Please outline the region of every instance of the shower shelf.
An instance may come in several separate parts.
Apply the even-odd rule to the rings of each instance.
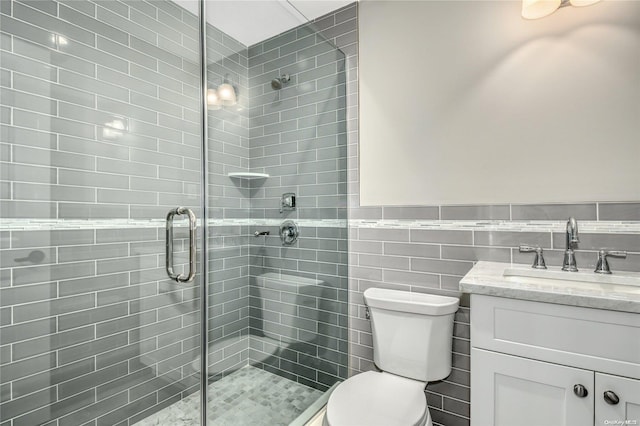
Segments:
[[[234,178],[249,179],[257,179],[268,178],[269,174],[264,173],[244,172],[230,172],[232,173],[228,173],[228,177]]]

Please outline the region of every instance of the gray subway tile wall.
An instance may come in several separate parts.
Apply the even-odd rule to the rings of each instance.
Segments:
[[[200,173],[199,83],[197,18],[168,1],[93,2],[76,0],[59,2],[2,1],[1,31],[2,105],[3,120],[0,135],[1,217],[8,221],[21,219],[20,225],[1,232],[0,279],[1,330],[0,355],[2,386],[0,424],[7,425],[131,424],[198,389],[199,376],[192,365],[198,350],[199,301],[195,286],[178,286],[167,279],[164,267],[164,227],[148,219],[163,219],[169,209],[181,204],[198,210]],[[225,194],[232,208],[212,209],[220,217],[248,217],[247,188],[239,190],[225,175],[235,167],[248,167],[247,113],[224,111],[211,111],[211,193]],[[211,288],[240,289],[245,309],[225,304],[225,313],[237,311],[248,317],[248,252],[245,231],[233,227],[229,231],[211,230],[211,247],[228,249],[246,247],[232,255],[213,254]],[[212,27],[208,27],[209,55],[219,59],[209,70],[209,79],[219,84],[228,73],[242,95],[247,93],[247,49]],[[176,263],[186,263],[184,234],[176,228]],[[211,304],[210,321],[220,326],[222,305]],[[248,322],[241,327],[231,323],[223,334],[248,333]],[[227,358],[242,353],[247,360],[248,344],[243,348],[225,348]],[[88,219],[109,219],[96,229]],[[126,223],[137,218],[146,219],[140,227]],[[64,230],[65,220],[83,219]],[[240,105],[247,109],[247,98],[240,96]],[[215,274],[221,267],[230,269],[226,274]],[[28,222],[39,217],[47,222]],[[212,207],[225,204],[212,200]]]
[[[270,177],[263,181],[251,181],[251,219],[293,219],[299,221],[300,238],[293,247],[283,247],[278,236],[280,231],[274,226],[255,227],[257,231],[268,230],[271,236],[250,240],[250,362],[277,374],[322,390],[347,377],[348,342],[347,281],[346,178],[346,111],[345,106],[346,84],[344,55],[316,29],[335,28],[338,11],[312,22],[249,47],[249,90],[251,94],[249,117],[249,167],[251,171],[268,173]],[[297,206],[295,211],[279,211],[281,194],[295,192]],[[271,88],[271,80],[289,74],[290,81],[279,90]],[[323,219],[325,223],[316,223],[314,219]],[[297,304],[302,304],[296,311],[293,307]]]
[[[149,122],[157,133],[153,136],[172,137],[172,141],[181,144],[188,142],[181,132],[165,133],[171,130],[158,123],[158,111],[166,110],[170,113],[181,118],[184,110],[198,111],[198,99],[190,99],[186,102],[169,104],[162,101],[157,94],[161,87],[141,84],[124,87],[120,78],[109,80],[80,78],[68,71],[68,64],[80,58],[87,59],[92,66],[89,74],[114,72],[121,61],[125,77],[130,65],[144,66],[147,75],[155,75],[158,62],[165,61],[181,64],[197,60],[196,44],[197,25],[187,27],[192,34],[185,38],[184,57],[166,52],[164,56],[145,62],[150,45],[138,46],[134,37],[129,40],[129,33],[141,29],[153,31],[155,41],[158,32],[169,28],[155,20],[156,27],[149,30],[125,18],[120,23],[128,25],[128,33],[115,29],[115,23],[104,24],[100,17],[100,12],[122,4],[115,2],[89,8],[98,14],[89,16],[54,2],[50,10],[54,14],[44,14],[33,7],[33,2],[22,3],[13,2],[13,17],[3,15],[3,30],[7,35],[11,34],[12,48],[3,50],[3,65],[13,76],[13,88],[16,94],[26,95],[30,90],[40,94],[47,93],[46,101],[57,105],[58,117],[43,117],[37,119],[51,122],[52,133],[58,133],[60,147],[53,151],[21,147],[20,143],[29,144],[29,139],[23,139],[9,129],[3,129],[3,140],[13,144],[11,161],[15,164],[28,164],[54,167],[62,171],[61,183],[100,187],[99,182],[90,182],[91,175],[109,187],[112,181],[122,181],[120,187],[128,193],[115,193],[104,190],[97,191],[97,200],[71,194],[69,201],[112,203],[115,196],[129,195],[135,203],[159,203],[158,191],[131,191],[126,181],[129,175],[139,175],[159,179],[157,165],[167,161],[174,166],[182,167],[182,159],[175,156],[171,158],[158,153],[158,138],[143,151],[129,148],[129,143],[139,139],[131,133],[137,131],[136,118]],[[49,55],[64,56],[65,64],[59,64],[59,83],[52,84],[33,75],[29,69],[15,68],[7,57],[18,56],[23,60],[40,59],[39,66],[45,66]],[[34,129],[39,127],[28,120],[42,102],[34,102],[34,106],[24,104],[17,97],[3,97],[3,104],[13,107],[13,127],[18,129],[22,125]],[[102,150],[96,152],[83,145],[83,156],[73,150],[66,151],[70,134],[87,139]],[[34,42],[20,38],[20,29],[32,29],[29,23],[39,24],[49,37]],[[174,88],[180,92],[185,88],[198,85],[197,75],[182,69],[180,80],[174,79]],[[113,47],[119,57],[100,66],[95,60],[106,58],[101,42]],[[110,133],[104,124],[120,119],[127,128],[124,134]],[[2,217],[11,217],[12,205],[18,205],[27,191],[18,191],[13,194],[14,203],[4,203],[9,211]],[[121,152],[122,161],[100,156],[113,147],[115,153]],[[147,88],[155,98],[135,91]],[[13,180],[22,181],[22,175],[12,175]],[[135,162],[138,157],[147,159],[144,164]],[[45,209],[56,217],[57,209]],[[64,45],[60,45],[58,37],[65,37]],[[32,204],[33,210],[38,212],[37,205]],[[104,39],[97,34],[103,34],[110,39]],[[68,180],[63,176],[74,173]],[[7,28],[4,24],[9,22],[13,25]],[[59,183],[48,179],[45,183]],[[143,139],[151,135],[145,132]],[[130,10],[125,4],[123,10]],[[84,49],[76,52],[74,48]]]
[[[2,328],[3,364],[0,376],[11,385],[11,398],[3,399],[2,413],[4,421],[14,416],[11,424],[40,424],[64,415],[67,422],[96,420],[110,425],[100,416],[122,406],[136,413],[137,398],[128,399],[126,391],[117,407],[110,408],[100,391],[110,385],[132,387],[159,377],[164,378],[148,385],[146,395],[158,404],[168,397],[192,391],[197,382],[194,372],[188,370],[193,353],[193,345],[187,343],[197,330],[191,317],[197,317],[197,301],[194,288],[179,288],[164,278],[163,259],[160,255],[137,256],[131,243],[117,244],[97,242],[93,245],[61,246],[57,249],[89,260],[62,259],[47,272],[47,266],[29,266],[33,261],[25,260],[13,270],[12,286],[1,288],[0,303],[11,310],[11,323]],[[4,407],[19,406],[38,397],[33,392],[50,386],[57,387],[56,398],[50,401],[62,411],[42,408],[20,414]],[[3,254],[16,258],[25,258],[25,252],[46,254],[52,249],[47,241],[33,241],[28,249],[4,249]],[[43,231],[11,231],[10,240],[25,241],[33,233],[43,234]],[[163,244],[155,229],[140,243]],[[172,332],[182,333],[171,340],[179,345],[166,353],[171,344],[163,339]],[[39,363],[36,372],[28,366],[43,357],[52,361],[45,364]],[[94,417],[85,409],[77,411],[91,403]],[[73,230],[57,232],[63,240],[65,232],[78,232]],[[178,310],[173,304],[177,300],[181,302]],[[19,335],[12,337],[12,331],[20,331]],[[90,394],[78,393],[91,388]],[[97,388],[98,400],[92,397]],[[87,361],[96,362],[87,368]],[[46,386],[34,386],[42,381]],[[63,407],[73,407],[73,413]],[[177,365],[164,365],[170,361]],[[72,397],[77,405],[70,404]],[[37,377],[32,374],[41,371]]]
[[[78,1],[54,3],[46,17],[30,2],[16,3],[21,16],[11,16],[12,7],[3,9],[3,88],[12,92],[2,132],[3,181],[13,182],[3,193],[3,217],[63,219],[145,219],[162,216],[177,203],[198,208],[199,158],[196,19],[167,2],[127,2],[99,3]],[[35,252],[46,253],[37,266],[3,269],[3,324],[9,327],[57,319],[54,334],[0,346],[5,377],[18,381],[32,374],[24,362],[50,356],[39,368],[43,375],[61,377],[53,386],[49,417],[59,424],[130,424],[195,390],[197,376],[191,365],[197,344],[197,298],[192,289],[176,290],[164,275],[163,235],[153,228],[12,231],[3,237],[4,260]],[[209,111],[209,205],[213,219],[277,218],[278,197],[285,187],[299,192],[299,210],[288,217],[345,219],[346,213],[346,138],[344,119],[345,78],[339,72],[345,63],[330,45],[308,28],[297,28],[259,47],[246,48],[213,27],[208,27],[208,77],[211,88],[228,80],[240,95],[238,107]],[[209,302],[210,377],[218,377],[249,362],[323,390],[347,374],[346,230],[338,227],[304,227],[298,247],[281,249],[279,242],[264,245],[275,252],[255,255],[248,225],[212,226],[209,231]],[[315,280],[323,284],[298,293],[283,292],[276,302],[290,305],[298,296],[308,303],[297,312],[257,326],[254,318],[274,312],[255,306],[255,278],[272,271]],[[273,177],[263,183],[268,195],[247,181],[230,179],[227,173],[257,168],[261,163]],[[265,90],[271,79],[291,64],[292,83],[276,102]],[[47,401],[31,412],[3,411],[10,424],[45,421]],[[38,87],[46,89],[48,102],[29,109],[25,96],[41,93]],[[20,407],[24,399],[10,387],[2,391],[10,407]],[[286,332],[277,344],[262,338],[273,329]],[[64,376],[56,373],[76,365],[90,370]],[[67,45],[49,37],[68,31]],[[36,125],[46,113],[50,128],[40,130]],[[76,396],[60,391],[60,387],[81,389]],[[124,129],[109,127],[114,119],[122,119]],[[280,343],[294,334],[298,342],[292,345]],[[263,67],[249,52],[261,52]],[[181,250],[176,256],[183,263],[187,255]],[[168,39],[181,39],[181,49]],[[167,386],[167,379],[178,384],[177,389]],[[82,391],[93,383],[94,394]],[[37,308],[49,310],[41,316],[36,313]],[[57,68],[49,73],[48,62]]]
[[[434,423],[444,425],[469,425],[469,407],[470,347],[469,320],[470,310],[468,298],[460,293],[458,286],[460,280],[479,260],[530,264],[533,260],[532,255],[519,253],[518,245],[523,243],[540,245],[546,248],[545,258],[549,267],[561,265],[565,246],[565,233],[561,232],[563,221],[556,226],[546,225],[547,229],[534,232],[525,230],[531,223],[516,221],[524,230],[486,230],[488,223],[476,222],[477,228],[462,231],[455,229],[433,230],[419,229],[419,224],[395,221],[385,225],[381,212],[377,218],[380,222],[354,220],[351,224],[349,244],[350,338],[350,374],[373,369],[372,342],[370,325],[365,316],[362,292],[370,287],[380,287],[461,297],[461,307],[454,318],[453,373],[443,381],[429,384],[426,390]],[[640,253],[640,243],[638,233],[624,233],[625,223],[620,223],[615,231],[610,233],[582,231],[576,256],[579,268],[594,269],[598,250],[601,246],[628,251],[628,259],[617,259],[610,265],[618,271],[638,271],[638,260]],[[439,225],[445,227],[452,221],[442,221]],[[545,207],[531,205],[534,210]],[[472,227],[467,221],[464,226]]]

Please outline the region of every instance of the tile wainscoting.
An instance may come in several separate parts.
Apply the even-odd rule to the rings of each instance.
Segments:
[[[470,310],[468,298],[458,290],[459,280],[480,260],[529,264],[533,259],[531,255],[519,253],[517,246],[522,243],[539,245],[545,249],[545,257],[549,268],[560,268],[564,247],[564,221],[444,220],[355,220],[350,221],[349,257],[350,277],[350,367],[352,373],[374,369],[370,324],[365,315],[362,292],[370,287],[380,287],[461,297],[461,307],[455,317],[453,349],[453,372],[446,380],[427,385],[427,396],[434,422],[446,426],[468,425],[470,402]],[[594,269],[597,249],[607,247],[628,251],[628,259],[612,259],[612,270],[640,271],[640,221],[582,221],[577,261],[580,268]]]

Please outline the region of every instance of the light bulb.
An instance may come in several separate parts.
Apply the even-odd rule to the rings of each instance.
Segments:
[[[218,88],[218,94],[221,100],[223,105],[235,105],[237,101],[236,96],[235,90],[231,84],[227,83],[222,83]]]
[[[220,97],[218,93],[215,89],[208,89],[207,92],[207,103],[209,107],[209,109],[213,110],[217,110],[221,108],[221,101]]]

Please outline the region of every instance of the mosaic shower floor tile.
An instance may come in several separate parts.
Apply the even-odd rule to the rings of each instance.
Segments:
[[[209,389],[208,412],[209,425],[222,426],[286,426],[295,419],[320,396],[323,392],[292,381],[252,366],[246,366],[210,385]],[[196,393],[138,422],[135,426],[199,426],[199,394]]]

